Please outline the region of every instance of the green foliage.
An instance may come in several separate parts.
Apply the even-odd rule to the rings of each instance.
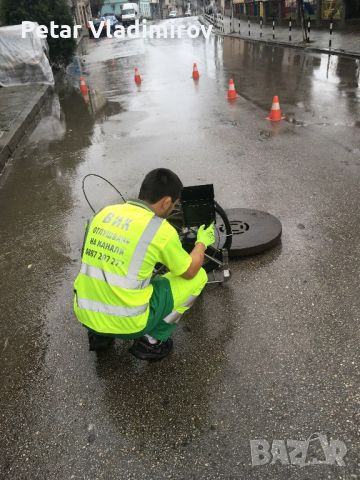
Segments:
[[[34,21],[42,25],[50,26],[50,22],[53,21],[58,25],[68,25],[73,27],[74,23],[70,8],[66,0],[0,0],[1,18],[5,25],[13,25],[20,24],[24,21]],[[51,62],[56,65],[66,65],[70,62],[76,47],[76,43],[73,38],[67,39],[60,38],[55,40],[49,36],[47,40],[49,45]]]

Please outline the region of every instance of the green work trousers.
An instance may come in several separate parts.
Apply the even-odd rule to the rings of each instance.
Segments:
[[[168,273],[162,276],[156,276],[151,281],[153,288],[153,293],[150,300],[150,311],[148,320],[145,329],[134,334],[103,334],[100,332],[93,332],[98,335],[126,339],[134,339],[147,334],[160,341],[166,341],[173,333],[180,318],[194,303],[207,283],[207,275],[203,268],[201,269],[193,279],[187,280],[181,277]]]

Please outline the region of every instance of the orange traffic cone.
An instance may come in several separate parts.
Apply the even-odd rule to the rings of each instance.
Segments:
[[[233,79],[230,79],[229,81],[228,96],[227,94],[228,100],[233,100],[237,98],[237,92],[236,92]]]
[[[135,68],[135,74],[134,79],[136,84],[140,85],[142,81],[138,68]]]
[[[83,96],[87,95],[89,90],[85,80],[84,77],[81,76],[80,79],[80,90]]]
[[[271,111],[269,115],[266,119],[272,121],[277,122],[275,121],[280,121],[286,117],[282,115],[280,107],[279,100],[278,96],[274,96],[273,99]]]
[[[199,80],[199,74],[198,70],[197,65],[195,62],[193,65],[193,69],[192,76],[193,80]]]

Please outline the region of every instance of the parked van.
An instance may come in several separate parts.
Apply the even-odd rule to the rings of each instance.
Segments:
[[[126,3],[122,5],[121,19],[122,23],[124,26],[132,24],[134,24],[136,20],[142,21],[142,16],[139,10],[139,8],[138,4],[134,3]]]

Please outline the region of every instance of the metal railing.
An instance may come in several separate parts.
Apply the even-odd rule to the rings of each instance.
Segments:
[[[204,13],[204,18],[210,23],[218,30],[223,33],[224,33],[224,17],[220,14],[214,14],[210,15],[206,13]]]

